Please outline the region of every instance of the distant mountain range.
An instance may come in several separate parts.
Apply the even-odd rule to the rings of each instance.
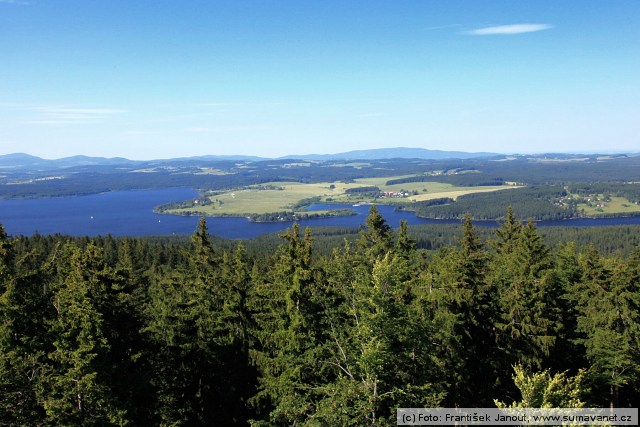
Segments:
[[[310,160],[373,160],[397,158],[438,160],[445,159],[465,159],[497,156],[497,153],[479,152],[471,153],[467,152],[432,150],[420,148],[413,148],[399,147],[397,148],[386,148],[350,151],[334,154],[315,154],[295,156],[287,156],[283,158],[298,158]]]
[[[42,168],[46,169],[55,168],[62,168],[80,166],[130,164],[134,164],[138,162],[119,157],[114,158],[92,157],[84,156],[80,155],[51,160],[38,157],[22,153],[13,153],[15,154],[3,155],[0,156],[0,167],[27,168]]]
[[[274,160],[274,158],[267,158],[254,156],[234,155],[211,155],[179,158],[138,161],[119,157],[110,158],[85,156],[81,155],[56,159],[44,159],[24,153],[15,153],[6,155],[0,155],[0,167],[50,169],[83,166],[130,165],[152,163],[169,163],[203,161],[259,161]],[[499,154],[482,152],[474,153],[455,151],[427,150],[429,149],[400,147],[398,148],[387,148],[351,151],[333,154],[322,154],[290,155],[277,158],[278,160],[291,159],[324,161],[329,160],[373,160],[397,158],[438,160],[443,159],[465,159],[496,156]]]
[[[351,151],[333,154],[313,154],[291,155],[275,158],[240,155],[211,155],[175,158],[146,160],[132,160],[121,157],[106,158],[102,157],[92,157],[80,155],[56,159],[45,159],[23,153],[0,155],[0,168],[11,169],[51,170],[75,167],[100,166],[128,166],[135,167],[143,165],[196,164],[204,162],[230,161],[255,162],[274,160],[347,161],[360,161],[390,159],[418,159],[435,160],[489,158],[507,158],[504,154],[485,152],[468,152],[433,150],[418,148],[398,147]],[[552,154],[545,154],[529,155],[521,157],[567,159],[585,156],[585,154],[568,153]],[[625,156],[625,154],[615,154],[608,157]]]

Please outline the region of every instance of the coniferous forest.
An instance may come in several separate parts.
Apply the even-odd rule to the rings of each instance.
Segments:
[[[189,246],[131,238],[74,238],[58,236],[9,237],[0,225],[0,425],[169,425],[308,425],[312,426],[363,425],[395,425],[398,407],[493,407],[497,406],[554,407],[629,407],[640,399],[640,247],[624,255],[599,252],[594,246],[548,245],[531,222],[523,223],[509,210],[503,222],[487,239],[466,216],[455,243],[433,252],[417,248],[404,223],[394,232],[373,206],[361,234],[327,253],[314,252],[314,235],[295,226],[283,234],[276,253],[254,254],[238,242],[233,248],[217,246],[202,218]]]

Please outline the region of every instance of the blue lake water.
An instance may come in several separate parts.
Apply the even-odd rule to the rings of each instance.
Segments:
[[[10,235],[53,234],[58,233],[79,236],[113,235],[120,236],[191,234],[197,226],[198,218],[155,214],[152,208],[163,203],[193,199],[197,197],[197,191],[181,188],[176,189],[121,191],[85,196],[20,200],[0,200],[0,221]],[[264,223],[251,223],[245,218],[207,218],[209,232],[220,237],[236,239],[248,239],[262,234],[281,231],[291,226],[292,222]],[[357,227],[363,224],[371,206],[321,205],[311,205],[311,210],[334,209],[348,206],[358,214],[353,216],[317,219],[300,221],[300,226],[328,226]],[[459,224],[460,220],[435,220],[419,218],[410,212],[394,211],[393,207],[381,205],[377,207],[390,226],[397,227],[401,220],[407,220],[409,224]],[[640,224],[640,216],[631,218],[583,219],[539,222],[539,226],[561,225],[572,226],[588,226]],[[485,226],[497,226],[495,221],[478,222],[474,224]]]
[[[164,189],[160,190],[120,191],[84,196],[19,200],[0,200],[0,221],[10,235],[30,235],[36,232],[43,234],[53,234],[58,233],[79,236],[91,236],[112,234],[117,236],[164,235],[192,233],[197,224],[198,218],[179,217],[155,214],[152,209],[158,205],[174,201],[192,199],[198,195],[195,191],[188,189]]]

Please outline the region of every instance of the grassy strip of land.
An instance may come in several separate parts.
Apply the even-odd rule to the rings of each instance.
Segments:
[[[314,202],[319,203],[347,204],[362,203],[395,204],[406,205],[418,201],[447,197],[455,198],[464,194],[518,188],[514,186],[501,186],[457,187],[451,184],[436,182],[407,182],[399,184],[386,185],[387,181],[405,177],[401,176],[358,179],[350,182],[326,182],[309,184],[297,182],[273,182],[250,186],[222,192],[207,192],[203,199],[184,203],[180,206],[159,210],[164,213],[215,216],[251,216],[285,212],[304,213],[304,206]]]
[[[488,187],[472,187],[469,189],[457,190],[449,191],[445,191],[438,193],[434,193],[422,194],[415,196],[410,197],[410,201],[423,201],[436,199],[441,198],[450,198],[454,200],[461,196],[469,194],[499,191],[517,188],[522,188],[519,186],[490,186]]]
[[[636,215],[640,214],[640,205],[629,202],[626,198],[614,196],[607,197],[603,195],[598,195],[586,202],[577,204],[578,209],[582,212],[583,210],[585,216],[594,217],[612,215]]]

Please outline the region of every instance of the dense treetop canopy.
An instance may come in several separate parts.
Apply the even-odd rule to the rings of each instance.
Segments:
[[[549,245],[531,222],[523,224],[510,209],[499,228],[481,233],[467,216],[454,241],[433,252],[420,248],[405,224],[394,232],[373,207],[360,234],[319,252],[321,240],[296,225],[281,236],[277,251],[253,241],[230,245],[210,236],[203,218],[188,245],[159,240],[96,238],[73,239],[62,236],[9,237],[0,226],[0,425],[257,425],[394,425],[397,407],[574,406],[628,406],[640,397],[640,247],[623,256],[573,244]]]

